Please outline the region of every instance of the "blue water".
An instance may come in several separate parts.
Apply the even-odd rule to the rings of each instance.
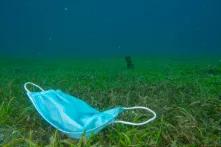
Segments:
[[[160,0],[0,0],[0,55],[33,56],[48,56],[69,55],[73,56],[100,55],[123,55],[168,54],[216,54],[221,52],[221,1],[219,0]]]

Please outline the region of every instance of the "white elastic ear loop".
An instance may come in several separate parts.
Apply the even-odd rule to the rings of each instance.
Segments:
[[[24,84],[24,88],[28,94],[29,92],[30,94],[29,88],[28,90],[27,85],[31,85],[35,87],[36,87],[42,91],[44,91],[44,89],[37,85],[31,82],[27,82]]]
[[[144,125],[152,121],[156,118],[156,113],[152,110],[146,107],[138,106],[134,106],[136,107],[125,107],[122,109],[126,110],[141,109],[147,110],[147,111],[152,113],[153,115],[154,116],[146,121],[139,123],[134,123],[125,121],[117,120],[113,123],[122,123],[123,124],[137,126]]]

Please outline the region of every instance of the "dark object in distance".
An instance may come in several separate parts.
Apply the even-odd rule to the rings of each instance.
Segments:
[[[134,69],[134,63],[133,65],[131,56],[125,56],[125,60],[127,65],[127,69]]]

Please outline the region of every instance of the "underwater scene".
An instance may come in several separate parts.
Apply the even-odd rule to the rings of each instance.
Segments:
[[[26,147],[50,146],[54,147],[97,146],[126,146],[136,147],[157,146],[161,147],[168,146],[221,146],[221,8],[221,1],[217,0],[210,1],[206,0],[197,1],[189,0],[182,1],[172,0],[167,1],[161,0],[114,0],[110,1],[96,0],[0,0],[0,7],[0,146],[7,147]]]

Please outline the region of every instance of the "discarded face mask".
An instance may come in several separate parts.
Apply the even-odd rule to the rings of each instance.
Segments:
[[[127,107],[117,107],[101,112],[93,108],[85,102],[76,97],[69,95],[65,93],[60,90],[54,90],[52,89],[44,91],[40,86],[30,82],[23,84],[29,98],[37,110],[44,119],[50,124],[58,130],[62,132],[72,138],[79,139],[84,134],[87,138],[92,134],[96,134],[102,129],[107,126],[114,123],[120,123],[129,125],[133,125],[137,126],[146,124],[152,121],[156,118],[156,113],[150,109],[145,107],[140,107],[140,106],[125,108]],[[153,117],[143,122],[139,123],[135,123],[117,120],[115,119],[119,114],[125,110],[130,110],[132,109],[143,109],[153,114]],[[30,92],[26,85],[31,85],[36,87],[42,90],[39,92]]]

